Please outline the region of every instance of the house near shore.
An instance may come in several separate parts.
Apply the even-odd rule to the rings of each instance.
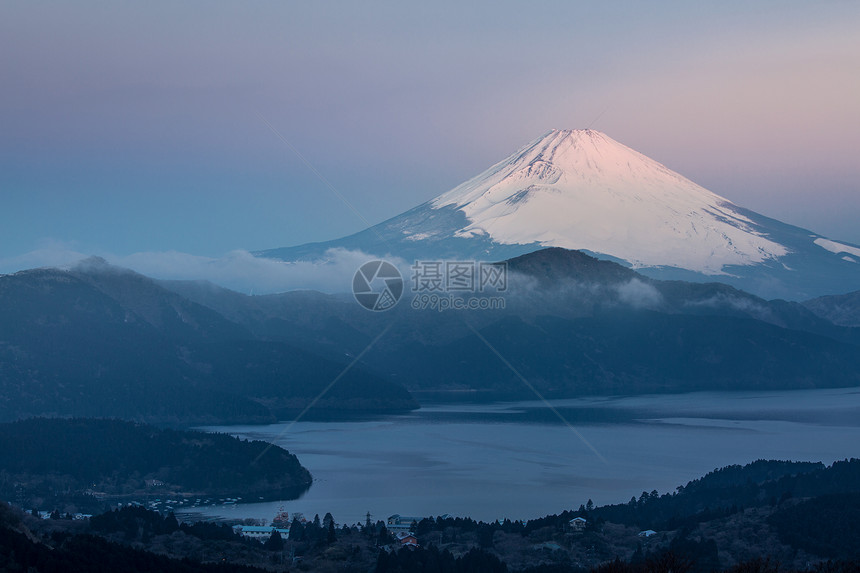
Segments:
[[[648,529],[648,530],[639,531],[638,536],[641,537],[647,538],[657,534],[657,532],[653,530]]]
[[[395,514],[388,517],[386,521],[386,527],[390,532],[407,531],[412,531],[414,527],[423,519],[423,517],[403,516],[399,514]]]
[[[272,533],[276,531],[280,534],[282,538],[287,539],[289,535],[289,528],[280,528],[272,526],[259,526],[237,525],[233,527],[234,532],[246,537],[263,541],[267,540],[271,537]]]
[[[401,547],[405,547],[413,549],[419,547],[418,541],[415,535],[407,532],[401,532],[397,534],[397,537]]]
[[[568,522],[569,527],[573,531],[581,531],[585,529],[587,522],[586,518],[579,517],[575,517]]]

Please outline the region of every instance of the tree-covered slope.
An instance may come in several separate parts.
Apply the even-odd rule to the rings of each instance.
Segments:
[[[29,498],[61,495],[71,496],[85,492],[103,497],[128,496],[169,492],[178,495],[217,495],[261,496],[296,495],[310,486],[311,476],[294,455],[279,447],[258,441],[243,441],[229,435],[165,429],[118,420],[100,419],[30,419],[0,425],[0,497],[11,499],[22,495]]]
[[[90,264],[70,271],[39,269],[0,277],[0,420],[12,420],[35,416],[117,417],[173,426],[242,423],[265,423],[306,407],[349,365],[345,354],[323,357],[281,341],[265,341],[211,309],[191,301],[138,274],[105,265]],[[347,412],[409,410],[417,405],[402,386],[356,367],[349,370],[342,383],[334,386],[315,405],[314,415],[324,411]]]

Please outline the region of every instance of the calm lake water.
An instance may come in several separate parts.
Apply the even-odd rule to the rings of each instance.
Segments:
[[[552,408],[538,401],[477,405],[433,405],[405,415],[373,421],[284,423],[265,426],[224,426],[203,429],[272,442],[294,452],[316,480],[301,500],[195,508],[181,513],[197,513],[206,518],[240,519],[248,517],[271,519],[281,505],[291,513],[301,511],[309,518],[331,512],[339,523],[362,523],[368,510],[375,521],[395,513],[414,516],[450,514],[490,521],[499,518],[526,519],[575,508],[591,499],[597,504],[625,502],[647,490],[669,491],[716,468],[731,464],[744,464],[761,458],[827,462],[860,456],[860,388],[829,390],[741,393],[701,393],[609,398],[589,398],[551,401]]]

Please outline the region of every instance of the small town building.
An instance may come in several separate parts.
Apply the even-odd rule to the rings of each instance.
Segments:
[[[272,526],[259,526],[237,525],[233,527],[234,531],[242,536],[263,541],[268,540],[274,531],[276,531],[280,534],[282,538],[287,539],[289,535],[289,528],[280,528]]]
[[[417,525],[424,517],[404,516],[399,514],[395,514],[388,517],[386,521],[386,528],[390,531],[394,533],[398,531],[412,531],[415,525]]]
[[[587,519],[580,517],[575,517],[568,522],[569,527],[573,530],[578,531],[584,530],[587,523]]]

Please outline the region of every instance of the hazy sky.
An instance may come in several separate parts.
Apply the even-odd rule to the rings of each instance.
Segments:
[[[379,222],[440,194],[493,164],[548,129],[594,127],[742,206],[837,239],[860,244],[860,2],[680,2],[528,2],[364,2],[139,2],[2,2],[0,16],[0,273],[56,250],[117,255],[171,251],[216,258],[236,249],[265,249],[336,238],[366,226],[265,124],[269,123],[371,223]]]

